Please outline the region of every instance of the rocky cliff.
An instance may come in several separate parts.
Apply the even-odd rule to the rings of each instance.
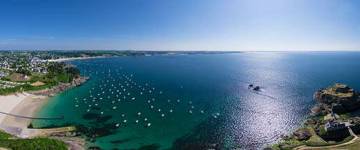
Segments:
[[[74,87],[79,86],[85,82],[90,78],[88,77],[77,77],[79,78],[75,78],[71,83],[60,83],[60,84],[49,89],[48,89],[37,91],[29,92],[36,95],[50,96],[54,96],[56,94],[71,88]]]
[[[331,110],[335,113],[343,113],[352,111],[360,108],[360,98],[359,93],[358,93],[351,88],[344,84],[336,83],[334,85],[318,91],[314,93],[314,99],[318,101],[320,103],[319,104],[311,110],[314,112],[323,112],[326,114],[330,110]]]

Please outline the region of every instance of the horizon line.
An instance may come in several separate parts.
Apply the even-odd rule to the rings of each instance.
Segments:
[[[146,49],[142,50],[138,49],[0,49],[0,51],[124,51],[143,52],[360,52],[360,49],[356,50],[352,49],[354,50],[173,50],[153,49]]]

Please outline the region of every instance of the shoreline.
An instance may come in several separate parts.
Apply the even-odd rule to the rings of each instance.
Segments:
[[[1,130],[18,138],[25,139],[29,139],[37,137],[45,137],[62,141],[69,146],[67,148],[78,150],[84,149],[85,145],[85,141],[83,138],[75,136],[66,136],[68,132],[74,131],[77,129],[74,127],[64,127],[45,129],[38,129],[28,128],[28,127],[33,119],[25,118],[21,118],[3,114],[0,114],[3,118],[0,122],[0,130]],[[18,103],[11,103],[12,109],[10,109],[5,113],[10,113],[12,114],[30,117],[36,117],[37,112],[43,107],[47,104],[51,97],[47,96],[40,96],[32,94],[27,93],[17,93],[10,95],[4,96],[0,96],[0,103],[11,100],[16,100]],[[3,111],[5,107],[0,107],[0,110]],[[15,96],[17,95],[23,95],[21,96]]]
[[[38,96],[33,94],[25,93],[17,93],[12,95],[4,96],[2,96],[6,98],[4,99],[0,99],[0,101],[7,101],[5,102],[11,101],[14,96],[14,95],[19,94],[23,94],[27,96],[23,97],[18,97],[18,103],[11,103],[13,107],[12,108],[12,109],[6,112],[11,114],[24,116],[31,117],[36,117],[36,113],[48,102],[49,98],[50,97],[44,96]],[[32,119],[26,118],[21,118],[3,114],[1,114],[3,118],[3,119],[0,123],[0,128],[6,132],[15,136],[24,138],[31,137],[34,135],[23,135],[23,130],[24,132],[27,128],[28,130],[28,125],[31,123]]]
[[[48,89],[41,90],[35,91],[31,91],[0,96],[0,105],[3,107],[0,107],[0,130],[1,130],[18,138],[26,139],[27,138],[42,137],[46,137],[60,140],[67,144],[69,148],[78,149],[84,149],[85,145],[85,140],[80,137],[74,136],[68,133],[76,130],[76,128],[72,126],[68,127],[53,128],[47,129],[35,129],[27,127],[31,124],[32,117],[36,117],[39,110],[44,107],[51,98],[52,97],[64,91],[81,85],[89,79],[88,77],[80,77],[75,79],[70,83],[62,83],[58,85]],[[58,116],[48,116],[51,117],[60,117]]]
[[[276,143],[266,147],[268,149],[278,150],[287,149],[297,149],[301,150],[310,149],[334,149],[342,147],[345,149],[355,144],[360,145],[360,141],[358,140],[360,132],[360,116],[352,116],[352,113],[360,109],[360,93],[345,84],[339,83],[334,83],[336,84],[318,90],[314,93],[313,98],[317,103],[310,111],[309,117],[305,120],[301,126],[287,135],[285,135]]]
[[[81,60],[90,59],[105,58],[109,56],[96,56],[94,57],[73,57],[65,58],[53,59],[45,60],[43,61],[50,62],[63,62],[77,60]]]

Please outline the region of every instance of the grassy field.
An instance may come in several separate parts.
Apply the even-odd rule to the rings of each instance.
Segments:
[[[273,150],[290,150],[294,148],[299,146],[304,145],[304,142],[293,139],[287,139],[289,140],[284,140],[280,142],[277,144],[272,145],[271,148]]]
[[[65,143],[61,141],[53,139],[45,138],[24,139],[18,139],[14,138],[10,135],[2,131],[0,131],[0,148],[5,148],[13,150],[67,150],[67,147]]]
[[[360,140],[357,140],[357,141],[351,144],[344,146],[336,147],[336,149],[340,149],[353,150],[359,150],[360,148]],[[331,150],[329,149],[324,149],[327,150]],[[334,149],[333,147],[332,149]]]
[[[315,133],[314,129],[310,127],[307,127],[307,128],[310,132],[312,136],[307,140],[305,141],[299,141],[293,138],[291,138],[284,140],[281,141],[277,144],[272,145],[271,149],[272,148],[274,150],[289,150],[299,146],[304,146],[315,147],[324,146],[337,145],[343,143],[345,143],[353,139],[355,137],[351,136],[350,136],[344,139],[343,141],[339,142],[327,142]],[[349,147],[353,147],[360,146],[360,139],[357,143],[351,144],[350,143]],[[343,148],[342,146],[341,148]],[[357,149],[359,149],[358,147]]]
[[[311,133],[312,136],[305,142],[305,145],[310,146],[316,146],[329,145],[329,144],[316,134],[313,128],[308,128]]]

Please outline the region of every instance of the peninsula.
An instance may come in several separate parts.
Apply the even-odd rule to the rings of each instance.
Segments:
[[[360,146],[360,139],[357,137],[360,133],[360,118],[356,115],[360,107],[360,93],[344,84],[337,83],[329,87],[319,90],[314,93],[314,98],[318,103],[312,108],[310,117],[304,122],[303,126],[295,131],[290,135],[284,136],[280,142],[267,149],[280,150],[294,149],[298,150],[321,149],[352,149]]]

